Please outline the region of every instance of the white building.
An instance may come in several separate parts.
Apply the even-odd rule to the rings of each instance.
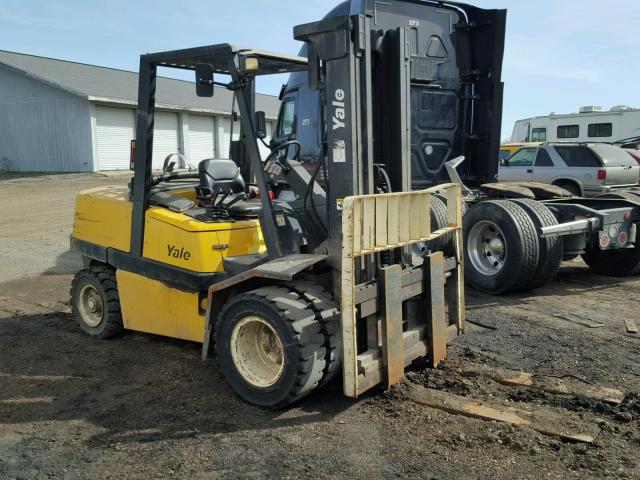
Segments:
[[[535,117],[519,120],[515,124],[511,139],[512,142],[534,142],[557,141],[592,142],[615,142],[619,140],[640,136],[640,109],[630,108],[626,106],[616,106],[605,112],[601,106],[588,106],[580,108],[579,113],[565,114],[558,114],[552,113],[547,116]]]
[[[136,109],[138,88],[138,73],[4,51],[0,51],[0,170],[51,172],[86,172],[128,169],[130,164],[130,145],[135,136]],[[194,165],[204,158],[228,158],[230,145],[232,93],[218,87],[213,98],[200,98],[195,95],[195,86],[192,82],[158,77],[154,139],[154,168],[161,168],[165,158],[170,154],[181,153],[186,163]],[[279,107],[278,97],[257,94],[256,109],[266,111],[269,138]],[[238,139],[240,127],[237,121],[234,126],[234,139]]]

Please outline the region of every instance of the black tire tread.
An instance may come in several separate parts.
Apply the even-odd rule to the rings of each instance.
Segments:
[[[287,288],[301,296],[306,298],[310,303],[310,307],[315,313],[315,317],[320,325],[322,333],[324,337],[324,346],[326,350],[325,365],[325,369],[323,377],[318,387],[321,387],[336,377],[342,363],[342,348],[340,324],[340,313],[338,304],[329,293],[320,286],[310,281],[301,281],[294,283],[290,283],[284,284]]]
[[[555,235],[540,240],[540,256],[536,272],[530,284],[529,288],[534,289],[544,285],[552,281],[559,271],[563,256],[563,246],[562,237]],[[522,206],[526,210],[532,213],[537,218],[531,217],[536,227],[544,227],[557,225],[557,219],[549,209],[543,204],[535,200],[529,199],[518,199],[513,201]]]
[[[526,211],[519,205],[509,200],[496,200],[493,202],[501,205],[517,223],[522,235],[522,267],[519,277],[507,292],[517,292],[527,290],[536,271],[539,255],[539,245],[537,233],[532,221]]]
[[[611,277],[623,277],[636,275],[640,274],[640,247],[636,246],[632,249],[624,249],[609,251],[601,251],[596,245],[582,255],[582,259],[590,268],[594,273]]]
[[[475,205],[468,212],[463,227],[465,239],[465,257],[468,262],[465,271],[465,277],[475,288],[490,294],[503,294],[526,290],[529,286],[536,272],[539,255],[539,243],[537,234],[532,220],[522,206],[509,200],[486,200]],[[474,216],[478,216],[477,221],[488,219],[497,220],[491,216],[494,211],[500,211],[510,222],[509,228],[516,237],[507,241],[507,265],[503,268],[508,268],[509,274],[501,272],[491,280],[475,270],[469,260],[468,234],[473,226]],[[508,227],[506,225],[497,225],[502,229]],[[485,210],[481,214],[479,209]],[[512,247],[515,241],[516,248]],[[512,246],[508,246],[510,241]]]
[[[440,195],[432,195],[430,212],[431,230],[433,232],[448,226],[448,214],[446,202]],[[451,245],[451,238],[452,234],[447,234],[439,238],[432,240],[427,243],[427,250],[436,251],[443,251],[447,257],[453,254],[447,246]]]
[[[598,198],[619,198],[629,200],[635,202],[640,202],[640,195],[632,192],[628,192],[622,191],[620,192],[612,192],[598,195]]]
[[[215,331],[218,331],[228,309],[237,303],[249,300],[256,300],[275,308],[289,327],[291,335],[296,340],[298,360],[298,368],[293,387],[283,400],[269,407],[276,409],[283,408],[307,395],[317,388],[325,375],[326,363],[325,338],[321,331],[321,325],[316,318],[316,313],[311,306],[311,302],[297,292],[284,285],[263,287],[238,295],[226,304],[218,316],[215,323]],[[218,355],[218,343],[214,342],[214,352]]]

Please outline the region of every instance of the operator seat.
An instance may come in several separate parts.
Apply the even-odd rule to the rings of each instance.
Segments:
[[[200,183],[196,188],[197,196],[203,206],[208,207],[212,214],[227,215],[232,217],[253,218],[258,217],[261,212],[260,202],[246,201],[245,184],[240,169],[233,160],[221,159],[207,159],[200,162],[198,168]],[[226,198],[231,200],[225,202]]]
[[[240,172],[240,168],[232,160],[218,159],[207,159],[200,162],[198,168],[200,179],[200,191],[216,195],[229,195],[233,194],[244,193],[245,189],[245,184]]]

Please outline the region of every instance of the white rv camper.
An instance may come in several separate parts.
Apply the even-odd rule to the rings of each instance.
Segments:
[[[601,106],[588,106],[580,108],[579,113],[565,114],[558,114],[552,113],[547,116],[523,119],[516,121],[510,142],[550,142],[561,141],[584,142],[616,142],[620,140],[640,136],[640,109],[620,105],[612,107],[609,111],[604,111]]]

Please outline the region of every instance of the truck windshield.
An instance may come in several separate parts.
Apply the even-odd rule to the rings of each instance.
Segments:
[[[277,134],[278,138],[290,136],[294,132],[295,124],[296,107],[295,102],[295,98],[290,98],[292,99],[285,100],[281,108],[280,117]]]

